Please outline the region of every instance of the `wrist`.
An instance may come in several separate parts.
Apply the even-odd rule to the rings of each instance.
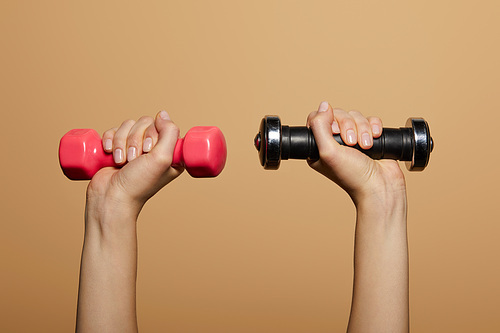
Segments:
[[[358,216],[370,216],[384,219],[385,220],[391,220],[393,219],[406,221],[407,205],[406,190],[404,183],[398,185],[392,184],[389,186],[381,186],[370,189],[357,194],[356,196],[351,196],[355,205]]]
[[[357,208],[361,208],[365,206],[376,209],[378,207],[382,209],[392,208],[401,206],[403,203],[406,208],[406,184],[404,176],[397,164],[389,164],[392,168],[381,168],[379,164],[375,171],[368,178],[361,182],[357,188],[349,193]]]
[[[369,235],[369,237],[376,237],[376,235],[397,235],[406,236],[407,222],[407,218],[406,201],[395,200],[395,201],[382,203],[377,201],[369,202],[364,202],[356,207],[356,235],[357,239],[361,235]]]
[[[85,219],[86,227],[90,230],[98,230],[100,234],[116,235],[136,233],[136,224],[138,217],[143,205],[139,203],[129,200],[118,195],[113,195],[109,193],[101,195],[88,191],[85,210]]]

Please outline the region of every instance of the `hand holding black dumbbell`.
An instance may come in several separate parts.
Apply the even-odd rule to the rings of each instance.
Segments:
[[[319,159],[319,152],[311,129],[305,126],[294,127],[282,125],[279,116],[267,116],[262,119],[259,131],[254,140],[254,144],[258,151],[261,164],[265,169],[275,170],[279,168],[281,160],[294,159]],[[352,146],[373,159],[391,159],[405,161],[409,171],[422,171],[427,165],[434,145],[427,122],[421,118],[409,118],[405,126],[398,129],[392,128],[383,128],[382,135],[378,138],[373,139],[373,146],[369,149],[363,149],[358,145]],[[334,138],[340,145],[345,145],[340,136],[335,133]]]

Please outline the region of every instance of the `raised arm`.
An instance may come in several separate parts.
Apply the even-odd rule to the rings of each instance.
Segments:
[[[184,169],[171,167],[173,152],[180,132],[164,110],[155,118],[143,117],[137,121],[125,121],[120,127],[109,130],[103,136],[103,147],[107,152],[112,153],[117,164],[127,164],[120,169],[106,168],[95,174],[88,186],[85,215],[85,236],[81,263],[76,332],[137,332],[136,304],[137,240],[136,226],[137,218],[145,202],[164,186],[177,177]]]
[[[406,190],[404,176],[396,161],[388,160],[375,161],[356,150],[338,144],[332,137],[332,133],[340,133],[343,141],[350,145],[358,143],[363,148],[370,148],[374,137],[381,136],[382,124],[379,118],[373,117],[366,118],[358,112],[348,112],[338,109],[334,109],[324,101],[317,111],[310,114],[307,122],[314,134],[320,154],[320,160],[309,162],[310,166],[342,187],[350,196],[355,204],[357,216],[356,223],[354,257],[354,276],[351,312],[347,332],[409,332],[408,248],[407,244],[406,205]]]

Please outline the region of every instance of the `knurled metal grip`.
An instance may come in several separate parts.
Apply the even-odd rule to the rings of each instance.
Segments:
[[[281,160],[294,159],[308,159],[315,160],[319,159],[319,152],[311,129],[305,126],[290,126],[282,125],[279,116],[265,116],[261,122],[259,132],[255,137],[254,144],[258,151],[261,164],[265,169],[274,170],[279,168]],[[427,165],[434,145],[427,122],[422,118],[409,118],[406,123],[406,127],[396,128],[383,128],[382,135],[378,138],[374,138],[372,149],[363,149],[357,144],[351,147],[357,149],[373,159],[391,159],[405,161],[407,169],[411,171],[423,171]],[[345,145],[340,136],[336,134],[332,135],[339,144]]]

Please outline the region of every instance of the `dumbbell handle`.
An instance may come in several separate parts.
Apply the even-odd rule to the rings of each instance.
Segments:
[[[373,146],[369,149],[363,149],[357,144],[351,147],[360,151],[373,159],[391,159],[403,161],[412,161],[412,129],[407,127],[398,129],[392,128],[384,128],[381,136],[373,139]],[[282,126],[282,150],[281,157],[283,160],[292,159],[319,159],[319,153],[316,142],[311,129],[307,127],[300,126],[294,127],[286,126]],[[346,145],[338,133],[332,136],[340,145]]]

